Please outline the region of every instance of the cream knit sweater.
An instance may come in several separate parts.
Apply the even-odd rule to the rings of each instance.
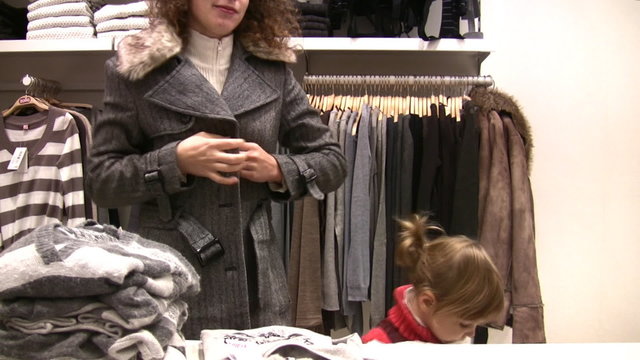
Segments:
[[[195,66],[220,94],[221,93],[226,79],[230,64],[233,47],[233,34],[221,39],[210,38],[194,30],[190,30],[190,37],[188,45],[184,50],[184,55],[192,61]]]

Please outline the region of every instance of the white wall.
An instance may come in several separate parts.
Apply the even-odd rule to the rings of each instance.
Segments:
[[[547,342],[640,342],[640,193],[640,0],[482,0],[482,30],[493,51],[482,65],[482,74],[494,76],[497,88],[515,96],[533,128],[534,155],[531,179],[535,204],[538,266],[545,311]]]

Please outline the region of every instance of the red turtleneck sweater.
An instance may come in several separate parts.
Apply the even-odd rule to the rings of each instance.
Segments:
[[[405,302],[405,293],[412,285],[405,285],[399,287],[394,290],[394,296],[396,304],[388,311],[386,318],[362,337],[363,344],[375,340],[384,343],[393,343],[405,341],[419,341],[433,343],[441,343],[441,341],[433,334],[429,328],[421,325],[416,321]]]

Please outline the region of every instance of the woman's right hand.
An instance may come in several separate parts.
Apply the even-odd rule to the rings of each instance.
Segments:
[[[234,173],[241,170],[246,159],[246,153],[229,153],[228,150],[235,150],[246,141],[242,139],[222,137],[218,135],[204,132],[200,132],[183,140],[177,145],[176,150],[178,167],[185,175],[189,174],[208,178],[215,182],[225,185],[235,185],[239,180],[237,176],[230,176],[222,173]]]

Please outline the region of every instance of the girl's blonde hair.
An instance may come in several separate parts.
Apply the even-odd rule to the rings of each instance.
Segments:
[[[430,290],[436,298],[435,312],[447,312],[469,321],[488,320],[503,310],[504,305],[502,280],[498,271],[483,247],[478,242],[463,236],[446,236],[444,230],[437,225],[429,224],[426,216],[413,215],[409,220],[398,220],[401,229],[396,250],[396,261],[398,265],[407,268],[413,286],[419,291]]]

